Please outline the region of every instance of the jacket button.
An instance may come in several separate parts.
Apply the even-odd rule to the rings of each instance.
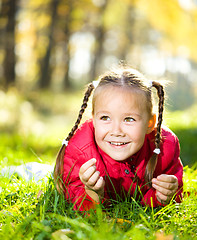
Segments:
[[[131,172],[127,169],[125,169],[125,173],[128,174]]]

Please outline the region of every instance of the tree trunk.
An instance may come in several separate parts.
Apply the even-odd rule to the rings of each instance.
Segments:
[[[91,71],[90,73],[91,81],[92,79],[93,81],[97,74],[98,68],[99,63],[100,63],[103,52],[103,45],[105,33],[105,30],[103,18],[104,13],[107,6],[108,0],[105,0],[105,3],[100,7],[99,16],[97,17],[100,17],[100,23],[98,27],[96,29],[95,33],[96,39],[95,50],[92,62]]]
[[[71,21],[71,16],[73,9],[73,0],[68,0],[67,2],[68,8],[69,6],[69,11],[68,11],[66,16],[65,17],[65,26],[64,30],[65,38],[66,47],[65,50],[65,57],[66,55],[65,62],[65,71],[63,83],[65,89],[67,89],[71,88],[71,85],[69,77],[70,58],[69,41],[71,33],[70,29]]]
[[[134,35],[136,34],[135,27],[136,18],[135,7],[130,3],[131,4],[128,8],[127,10],[127,14],[125,16],[125,20],[126,24],[125,28],[126,42],[122,46],[120,54],[120,58],[121,60],[125,60],[127,57],[128,52],[131,50],[135,43],[136,36]]]
[[[59,0],[52,0],[51,5],[51,12],[52,12],[50,29],[49,30],[49,34],[48,39],[49,37],[49,42],[48,46],[46,50],[46,53],[43,59],[41,66],[41,74],[39,84],[41,88],[47,88],[50,86],[51,80],[51,73],[52,71],[50,66],[50,62],[51,54],[53,46],[54,40],[53,38],[54,32],[55,23],[57,18],[57,9],[59,2]]]
[[[5,29],[4,41],[5,55],[3,65],[5,80],[5,86],[7,89],[10,85],[14,85],[16,76],[15,71],[16,56],[15,55],[15,31],[16,19],[15,19],[17,8],[17,4],[18,0],[9,0],[8,2],[4,1],[3,4],[2,10],[4,9],[8,11],[5,13],[7,18],[7,23]]]

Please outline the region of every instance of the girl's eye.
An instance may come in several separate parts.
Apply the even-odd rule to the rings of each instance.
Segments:
[[[110,119],[110,117],[108,116],[102,116],[100,119],[104,121],[109,121]]]
[[[131,122],[135,121],[135,119],[131,117],[127,117],[123,120],[126,122]]]

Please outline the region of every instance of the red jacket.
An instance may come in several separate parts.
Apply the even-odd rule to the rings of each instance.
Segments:
[[[123,161],[116,161],[114,160],[100,149],[97,145],[94,138],[94,129],[92,120],[88,120],[80,127],[70,141],[65,151],[64,160],[64,166],[63,181],[65,184],[65,191],[64,191],[66,199],[74,204],[74,209],[86,210],[92,207],[93,203],[92,199],[85,193],[84,185],[79,178],[79,169],[84,163],[92,158],[96,158],[96,165],[97,169],[103,177],[105,181],[105,191],[104,200],[115,199],[113,200],[123,199],[126,197],[136,197],[141,200],[142,206],[144,204],[155,207],[161,205],[157,200],[155,193],[156,192],[154,188],[149,188],[145,182],[144,177],[146,165],[152,154],[155,147],[154,142],[154,138],[155,134],[154,131],[151,133],[146,135],[144,144],[139,151],[128,159]],[[176,201],[180,202],[182,191],[183,181],[182,183],[183,171],[183,167],[179,155],[180,151],[178,139],[169,129],[162,129],[162,141],[160,147],[161,152],[158,157],[157,165],[154,174],[154,178],[161,174],[175,175],[178,179],[179,188],[176,195]]]

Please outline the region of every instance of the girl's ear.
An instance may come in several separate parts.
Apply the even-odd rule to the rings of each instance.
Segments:
[[[154,129],[156,122],[156,114],[153,114],[151,118],[149,119],[148,123],[147,134],[151,133]]]

